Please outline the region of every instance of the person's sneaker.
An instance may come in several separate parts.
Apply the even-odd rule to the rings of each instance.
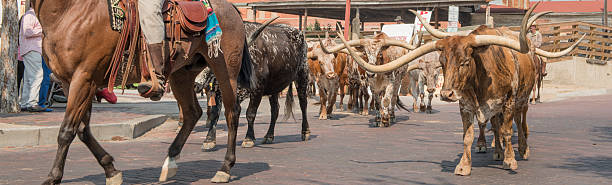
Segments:
[[[30,112],[42,112],[46,110],[47,109],[40,106],[36,105],[35,106],[27,107],[27,111]]]

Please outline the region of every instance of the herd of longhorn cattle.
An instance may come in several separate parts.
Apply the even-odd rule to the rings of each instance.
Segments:
[[[306,96],[315,96],[318,90],[320,108],[319,119],[324,120],[331,118],[336,105],[336,96],[340,95],[339,110],[343,110],[344,93],[350,95],[347,105],[350,111],[363,115],[369,115],[371,109],[375,117],[373,127],[387,127],[395,121],[395,111],[396,107],[409,111],[399,99],[399,89],[406,74],[409,81],[408,89],[414,100],[413,111],[432,112],[431,103],[438,75],[444,75],[444,81],[440,94],[441,100],[449,102],[459,101],[460,112],[464,130],[464,154],[455,169],[456,175],[469,175],[471,171],[471,146],[474,138],[473,125],[474,118],[479,123],[480,131],[476,148],[477,152],[486,152],[485,129],[489,120],[494,134],[494,140],[492,144],[495,148],[493,156],[494,160],[503,160],[504,169],[518,169],[511,140],[513,120],[518,130],[518,150],[521,157],[525,159],[529,157],[527,113],[530,93],[538,81],[539,64],[535,64],[534,58],[543,57],[558,57],[568,54],[582,39],[566,50],[555,53],[547,52],[539,49],[529,50],[530,43],[526,38],[526,31],[537,18],[551,12],[542,12],[531,17],[534,5],[523,18],[520,32],[515,32],[505,27],[495,28],[481,26],[470,32],[448,33],[437,30],[425,23],[424,28],[438,40],[419,45],[413,45],[403,41],[395,40],[383,33],[377,34],[371,38],[346,41],[340,30],[338,34],[342,44],[336,44],[335,40],[328,37],[315,42],[305,43],[302,34],[293,28],[273,26],[266,28],[256,45],[249,48],[255,62],[255,70],[265,75],[258,75],[256,79],[259,90],[250,90],[251,101],[247,111],[249,130],[242,147],[252,147],[255,136],[252,128],[256,110],[262,95],[269,95],[273,116],[269,131],[262,144],[272,143],[274,134],[274,125],[278,112],[278,97],[282,90],[289,87],[286,112],[291,112],[292,98],[292,89],[290,82],[296,82],[302,113],[302,140],[308,140],[309,132],[306,114]],[[210,131],[203,147],[206,151],[212,148],[209,142],[214,142],[214,131],[211,139]],[[209,121],[218,117],[218,108],[209,107]],[[274,47],[262,50],[264,45],[282,47],[282,49]],[[428,94],[428,103],[425,107],[425,90]],[[411,10],[422,22],[421,15]],[[247,31],[255,29],[247,23]],[[206,124],[214,130],[215,119],[213,124]],[[406,65],[414,61],[416,64]],[[422,102],[417,106],[418,99]]]

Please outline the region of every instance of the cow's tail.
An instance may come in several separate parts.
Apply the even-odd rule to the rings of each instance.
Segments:
[[[285,121],[289,119],[289,118],[293,118],[294,121],[295,119],[295,118],[293,114],[294,99],[293,94],[293,83],[289,83],[291,84],[289,85],[286,97],[285,105],[285,109],[284,118],[283,118]]]
[[[241,66],[238,78],[238,82],[239,86],[246,88],[250,88],[255,86],[256,82],[256,78],[254,77],[252,60],[248,47],[247,43],[245,38],[245,40],[243,50],[243,54],[242,59]]]
[[[399,97],[398,97],[396,101],[396,106],[400,109],[402,109],[409,112],[408,107],[407,109],[406,105],[403,104]]]

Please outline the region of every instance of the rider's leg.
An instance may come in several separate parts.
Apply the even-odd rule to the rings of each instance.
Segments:
[[[140,22],[147,44],[148,53],[150,54],[150,59],[154,69],[154,73],[159,81],[159,84],[153,84],[150,80],[146,82],[139,84],[138,88],[140,95],[146,94],[147,92],[151,93],[148,95],[153,100],[159,100],[164,92],[164,86],[166,78],[165,75],[168,71],[166,71],[165,61],[168,59],[169,53],[168,45],[163,43],[165,36],[165,28],[162,15],[162,7],[165,0],[150,0],[146,1],[139,1],[138,5]],[[152,88],[157,90],[149,92]]]

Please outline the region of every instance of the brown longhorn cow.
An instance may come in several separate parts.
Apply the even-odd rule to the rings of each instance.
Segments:
[[[320,113],[319,120],[326,120],[332,114],[338,92],[339,84],[339,75],[342,71],[337,66],[338,62],[336,62],[338,55],[347,55],[342,53],[332,53],[325,50],[325,47],[334,44],[330,38],[321,41],[313,46],[311,51],[307,52],[307,58],[313,63],[309,64],[315,72],[319,92],[320,102]]]
[[[403,109],[407,110],[400,101],[398,94],[402,78],[407,73],[407,68],[402,68],[383,74],[367,74],[367,82],[372,92],[372,96],[374,103],[373,107],[376,112],[374,127],[379,127],[381,122],[384,127],[389,127],[391,122],[394,122],[395,116],[395,107],[398,106]],[[353,45],[358,46],[358,49],[362,51],[370,64],[382,65],[398,58],[408,52],[408,49],[414,49],[414,47],[403,41],[395,40],[383,33],[379,33],[373,39],[361,39],[351,41]],[[338,51],[345,47],[342,45],[338,45],[331,49],[325,49],[328,50]]]
[[[114,167],[113,158],[94,138],[89,127],[92,105],[92,98],[97,87],[105,86],[108,81],[106,72],[109,68],[114,51],[120,38],[120,33],[112,30],[109,24],[109,5],[107,1],[93,0],[78,1],[74,0],[36,0],[34,8],[44,31],[43,48],[43,55],[53,73],[69,90],[65,118],[59,130],[57,153],[51,170],[44,184],[59,184],[62,180],[66,158],[70,144],[76,136],[87,146],[105,172],[107,184],[122,184],[122,173]],[[190,35],[188,39],[177,38],[176,42],[179,48],[175,65],[169,77],[170,86],[184,115],[184,125],[170,146],[161,171],[160,181],[164,181],[175,175],[178,170],[176,162],[183,147],[202,112],[193,90],[195,77],[204,67],[211,67],[220,83],[224,106],[229,107],[225,113],[229,130],[227,151],[221,168],[210,181],[217,182],[228,182],[230,178],[230,169],[234,166],[236,159],[235,153],[236,135],[240,106],[236,104],[236,91],[238,83],[247,84],[251,81],[249,75],[243,76],[241,72],[251,68],[249,58],[245,53],[247,40],[241,17],[237,9],[225,0],[209,0],[211,5],[219,19],[219,25],[223,31],[220,41],[220,52],[218,56],[209,56],[204,34]],[[131,72],[132,76],[138,75]]]
[[[496,138],[494,159],[503,161],[503,168],[514,170],[518,168],[511,142],[513,119],[517,124],[519,139],[519,154],[526,159],[530,152],[527,144],[528,130],[526,116],[528,108],[528,96],[534,84],[536,70],[532,55],[535,54],[553,58],[565,55],[575,48],[582,38],[572,46],[560,52],[554,53],[536,49],[534,53],[529,53],[529,44],[526,38],[526,30],[538,17],[550,12],[542,12],[529,19],[528,18],[537,4],[527,12],[521,23],[521,31],[517,39],[515,33],[504,27],[495,29],[482,26],[466,35],[455,35],[436,30],[426,23],[425,28],[435,37],[441,38],[441,40],[430,42],[387,64],[377,66],[369,64],[359,58],[349,43],[342,39],[345,46],[359,65],[372,72],[381,73],[392,71],[411,62],[418,57],[433,51],[441,51],[440,59],[442,66],[445,80],[441,93],[441,99],[450,102],[459,101],[464,131],[463,139],[464,154],[455,169],[455,175],[469,175],[471,171],[471,147],[473,140],[473,120],[475,116],[480,123],[491,120]],[[423,20],[415,11],[411,11],[423,22]],[[407,68],[418,68],[414,63]],[[501,141],[505,150],[502,154]],[[481,131],[485,130],[481,126]]]

